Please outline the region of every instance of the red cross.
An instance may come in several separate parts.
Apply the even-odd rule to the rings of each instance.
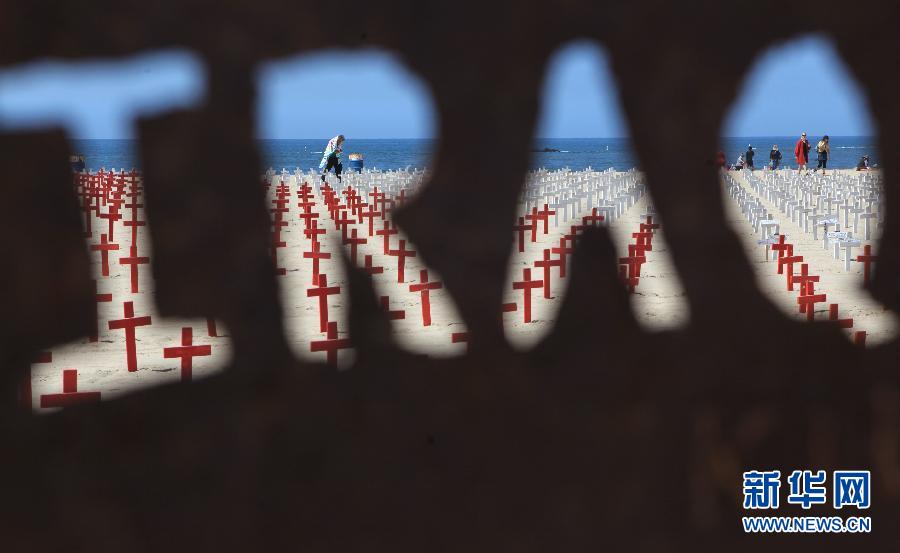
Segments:
[[[351,261],[354,266],[358,265],[357,264],[357,252],[358,246],[367,243],[367,238],[359,238],[357,234],[357,229],[353,228],[351,232],[351,236],[343,240],[343,245],[350,245],[351,255]]]
[[[131,244],[135,245],[137,241],[137,233],[138,227],[146,226],[146,222],[137,220],[129,220],[122,223],[127,227],[131,227]]]
[[[559,274],[560,278],[566,278],[567,256],[574,253],[574,249],[566,246],[567,241],[567,237],[560,237],[560,246],[551,248],[551,253],[559,255],[560,269]]]
[[[389,296],[381,296],[380,299],[381,308],[387,316],[389,320],[405,319],[405,310],[390,310],[389,301]]]
[[[298,218],[303,219],[307,227],[308,227],[311,219],[319,218],[319,214],[315,212],[311,209],[315,206],[315,202],[308,201],[298,203],[298,207],[304,208],[302,212],[298,214]]]
[[[371,275],[378,274],[383,274],[384,268],[380,266],[376,267],[372,265],[372,255],[364,255],[364,262],[365,264],[363,268],[366,272]]]
[[[863,254],[857,256],[856,261],[864,263],[864,285],[868,286],[870,282],[871,268],[871,263],[877,260],[879,256],[871,255],[871,245],[865,245]]]
[[[536,227],[536,223],[526,224],[523,222],[525,221],[524,217],[518,217],[518,224],[513,227],[518,234],[518,251],[521,253],[525,251],[524,246],[524,234],[526,230],[532,230],[532,242],[534,242],[534,231]]]
[[[320,332],[325,332],[328,328],[328,305],[327,298],[329,295],[340,294],[340,286],[327,287],[327,276],[324,274],[320,274],[317,288],[307,289],[307,297],[318,297],[320,322]]]
[[[792,244],[785,244],[785,235],[781,234],[779,237],[779,242],[771,246],[771,249],[778,252],[778,258],[783,257],[787,253],[789,246],[792,251]],[[783,274],[782,266],[779,266],[778,270],[778,274]]]
[[[373,191],[367,195],[372,198],[372,203],[378,210],[379,204],[383,204],[383,199],[386,195],[382,192],[379,192],[377,186],[373,187]]]
[[[854,344],[861,347],[865,347],[867,334],[866,331],[856,331],[854,334]]]
[[[128,372],[137,372],[136,341],[135,335],[137,327],[151,325],[151,316],[135,317],[134,314],[133,301],[124,302],[124,319],[109,321],[108,326],[110,330],[124,329],[126,336],[126,353]]]
[[[286,247],[286,243],[281,240],[281,229],[289,224],[286,222],[288,221],[279,220],[273,221],[270,224],[274,229],[272,233],[273,245],[276,247]]]
[[[778,258],[778,273],[783,274],[783,266],[787,266],[787,291],[794,291],[794,280],[793,267],[795,263],[802,263],[804,259],[803,256],[795,256],[791,255]]]
[[[536,213],[543,222],[543,234],[548,234],[548,225],[549,215],[555,215],[557,211],[548,209],[548,204],[543,204],[543,209]]]
[[[113,205],[109,207],[108,212],[99,215],[100,218],[108,220],[108,236],[110,241],[114,241],[114,223],[123,217],[118,213],[118,205]]]
[[[362,202],[361,198],[357,197],[354,202],[353,209],[354,214],[357,216],[357,222],[361,224],[364,218],[363,209],[369,207],[367,203]]]
[[[67,369],[63,371],[63,392],[60,394],[48,394],[40,396],[40,408],[66,407],[84,403],[99,402],[101,397],[101,392],[78,392],[77,385],[77,370],[73,369]]]
[[[328,231],[324,228],[319,228],[316,220],[312,220],[311,226],[307,225],[307,229],[304,229],[304,234],[307,238],[311,238],[315,244],[318,240],[318,235],[323,235]]]
[[[399,249],[388,251],[388,255],[398,257],[398,283],[403,283],[405,279],[405,257],[416,257],[417,253],[413,250],[405,250],[406,240],[399,240]]]
[[[368,219],[368,236],[371,237],[374,235],[374,218],[381,215],[381,211],[373,210],[370,206],[365,212],[361,212],[362,216]]]
[[[501,312],[499,316],[501,328],[503,325],[503,313],[512,312],[517,311],[517,305],[514,301],[509,303],[505,303],[501,305]]]
[[[583,231],[587,227],[583,225],[572,225],[570,228],[570,232],[565,236],[572,241],[574,246],[577,242],[578,238],[580,238],[579,232]]]
[[[644,256],[647,248],[646,244],[637,243],[639,244],[628,244],[628,255],[631,257],[637,257]]]
[[[389,255],[390,241],[390,236],[399,232],[396,228],[391,228],[391,221],[384,221],[383,226],[383,230],[379,230],[374,233],[383,237],[383,255]]]
[[[280,243],[274,242],[270,249],[271,253],[272,263],[276,275],[281,276],[286,276],[286,269],[278,266],[278,249],[284,245],[284,241]]]
[[[312,275],[313,285],[317,285],[319,281],[320,261],[322,259],[331,259],[331,255],[332,254],[320,251],[320,243],[316,241],[312,241],[312,252],[303,252],[303,257],[306,259],[312,259]]]
[[[554,266],[560,266],[561,264],[560,260],[550,260],[550,249],[543,249],[543,259],[534,262],[535,267],[543,268],[544,275],[543,276],[543,290],[545,299],[551,299],[550,283],[551,269]]]
[[[289,208],[285,207],[278,207],[276,208],[270,208],[269,211],[274,214],[274,220],[279,221],[283,220],[283,214],[289,212]],[[287,203],[287,200],[273,200],[273,202],[277,201]]]
[[[192,380],[192,361],[193,357],[211,355],[211,345],[193,345],[192,340],[192,327],[184,327],[182,330],[181,346],[164,348],[164,358],[181,358],[181,373],[182,381],[188,382]]]
[[[319,341],[310,341],[310,352],[317,352],[326,351],[326,363],[333,367],[337,367],[337,350],[350,348],[352,345],[350,339],[338,339],[337,322],[329,322],[327,329],[327,339]]]
[[[145,207],[143,204],[139,203],[135,200],[133,200],[132,203],[127,203],[124,207],[131,210],[131,221],[137,220],[137,209]],[[127,195],[136,199],[140,195],[136,193],[131,193]]]
[[[109,242],[106,234],[101,234],[101,239],[100,244],[96,244],[89,246],[92,251],[101,251],[101,272],[102,276],[107,277],[109,276],[109,251],[119,250],[119,245],[114,243]]]
[[[303,183],[300,188],[297,192],[297,196],[304,202],[312,201],[314,198],[311,187],[307,183]]]
[[[814,282],[806,282],[805,293],[796,300],[801,307],[801,312],[805,308],[808,322],[814,319],[815,304],[825,302],[827,298],[826,294],[815,294]]]
[[[632,233],[632,238],[637,239],[637,246],[641,248],[645,251],[652,251],[652,242],[653,232],[639,232],[637,233]]]
[[[583,216],[582,219],[582,224],[585,226],[598,226],[598,223],[603,222],[606,218],[603,216],[598,214],[598,208],[592,208],[591,215]]]
[[[96,279],[93,282],[95,301],[96,303],[105,302],[111,302],[113,298],[112,294],[98,294],[98,285]],[[98,342],[99,338],[99,314],[95,319],[95,323],[93,332],[89,338],[89,342]]]
[[[829,321],[836,323],[839,328],[853,328],[854,323],[852,318],[846,319],[839,319],[839,304],[830,304],[829,309]]]
[[[391,198],[387,198],[381,201],[382,207],[381,209],[382,213],[382,220],[386,220],[389,213],[393,212],[395,207],[395,200]]]
[[[659,223],[654,224],[652,215],[647,215],[645,223],[640,223],[640,231],[643,232],[649,231],[654,232],[661,227]]]
[[[410,292],[420,292],[421,296],[421,301],[423,322],[423,326],[430,326],[432,322],[431,316],[430,295],[430,290],[442,289],[442,284],[436,281],[432,282],[428,282],[428,271],[423,268],[420,272],[420,284],[411,284],[409,287]]]
[[[801,264],[801,271],[800,275],[794,275],[792,278],[793,283],[801,285],[800,291],[801,295],[805,295],[806,286],[815,282],[819,282],[820,278],[821,277],[808,274],[808,264]],[[800,312],[802,313],[806,311],[806,306],[801,304],[800,307]]]
[[[531,241],[532,243],[536,242],[537,230],[537,221],[541,219],[539,215],[536,207],[533,207],[531,214],[527,214],[525,217],[526,219],[531,221],[532,226],[531,231]]]
[[[342,240],[347,240],[347,230],[349,225],[353,223],[353,219],[347,217],[346,210],[341,210],[339,218],[335,220],[336,228],[337,229],[341,230]]]
[[[629,257],[619,258],[620,272],[620,276],[628,287],[629,293],[634,293],[639,283],[640,273],[642,264],[646,263],[646,257],[642,255],[634,255],[633,249]]]
[[[347,206],[341,203],[339,198],[335,196],[331,196],[327,201],[329,212],[329,216],[334,220],[341,210],[346,210]],[[336,229],[340,228],[336,224]]]
[[[543,282],[539,280],[531,280],[531,269],[527,268],[523,270],[523,281],[513,282],[513,289],[518,290],[523,290],[524,298],[524,322],[526,323],[531,322],[531,306],[532,308],[531,293],[532,289],[543,287]]]
[[[130,248],[130,257],[119,258],[119,263],[123,265],[128,265],[130,269],[131,293],[138,293],[139,289],[139,265],[145,264],[149,264],[149,257],[137,257],[137,246],[133,245]]]

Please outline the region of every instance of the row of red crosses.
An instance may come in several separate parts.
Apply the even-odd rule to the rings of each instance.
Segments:
[[[597,226],[606,220],[604,216],[599,214],[597,208],[592,208],[591,214],[583,216],[581,225],[572,225],[569,232],[560,238],[559,246],[543,250],[543,258],[534,263],[536,267],[543,269],[543,279],[539,280],[532,279],[530,268],[523,270],[523,281],[514,282],[514,289],[524,291],[524,322],[532,322],[530,289],[543,288],[544,298],[550,299],[550,267],[555,266],[559,267],[559,278],[565,278],[567,256],[572,253],[580,231],[589,226]],[[641,267],[647,261],[645,252],[652,251],[652,239],[660,224],[653,223],[653,216],[647,213],[645,222],[641,223],[638,232],[631,234],[636,243],[628,245],[628,255],[619,259],[620,277],[632,294],[639,283]],[[537,242],[538,223],[542,223],[543,234],[548,234],[549,215],[556,215],[556,211],[550,210],[547,203],[541,208],[533,207],[531,213],[519,218],[513,229],[517,234],[518,251],[522,254],[525,250],[525,234],[529,231],[531,243]],[[557,259],[551,259],[551,254],[557,255]]]
[[[120,255],[116,262],[129,268],[131,296],[140,293],[140,266],[150,264],[150,257],[139,254],[138,228],[146,226],[146,221],[140,219],[139,212],[144,206],[142,202],[143,190],[140,174],[134,170],[128,173],[102,170],[97,173],[78,173],[73,175],[73,184],[84,219],[84,236],[89,242],[89,250],[100,257],[100,280],[110,277],[111,256],[125,248],[118,241],[128,241],[128,256]],[[138,371],[136,340],[138,328],[152,326],[151,316],[135,316],[133,300],[123,299],[123,319],[107,321],[109,330],[120,330],[124,332],[126,351],[125,363],[129,372]],[[40,407],[58,407],[99,400],[101,392],[78,392],[77,387],[77,369],[63,369],[63,393],[40,396]],[[164,357],[180,359],[182,381],[192,380],[192,358],[211,355],[211,345],[193,345],[193,329],[185,326],[182,330],[180,345],[163,349]],[[31,370],[25,376],[20,396],[25,407],[32,409]],[[96,304],[114,301],[113,294],[99,293],[97,280],[94,282],[94,292]],[[52,363],[52,352],[43,352],[33,363]],[[207,331],[210,337],[218,336],[214,319],[207,319]],[[89,342],[99,342],[99,316],[96,325],[89,338]],[[116,227],[120,222],[128,231],[125,237],[116,237]]]
[[[341,286],[329,286],[327,276],[321,269],[321,261],[332,259],[332,253],[326,251],[319,237],[331,231],[340,233],[342,245],[348,247],[350,262],[359,266],[359,247],[371,240],[381,240],[384,255],[397,258],[397,283],[406,283],[406,259],[418,256],[413,249],[408,249],[406,240],[398,240],[397,247],[393,249],[391,237],[399,232],[388,217],[389,213],[407,201],[406,191],[401,189],[395,198],[375,188],[366,197],[350,185],[338,192],[326,183],[321,186],[321,206],[317,200],[312,188],[308,183],[302,183],[296,192],[297,196],[298,218],[303,222],[303,235],[309,242],[309,251],[302,252],[302,258],[311,264],[312,286],[305,291],[308,298],[318,298],[319,331],[326,334],[326,339],[310,341],[310,352],[325,352],[328,365],[337,366],[337,351],[351,347],[350,340],[338,338],[338,322],[329,320],[328,297],[341,293]],[[286,275],[285,269],[278,267],[278,250],[287,246],[281,238],[281,229],[289,224],[286,218],[291,212],[291,187],[282,180],[272,191],[272,186],[264,180],[263,185],[267,192],[275,192],[270,210],[272,230],[272,258],[278,275]],[[419,282],[408,284],[409,291],[420,295],[423,327],[432,325],[430,293],[443,287],[442,283],[430,280],[427,269],[419,271]],[[406,319],[405,310],[391,310],[389,296],[382,296],[379,301],[390,320]],[[384,273],[384,267],[373,265],[372,255],[364,255],[362,269],[371,275]],[[376,228],[376,219],[381,227]]]
[[[815,306],[819,303],[827,302],[827,295],[823,293],[816,293],[815,284],[820,281],[820,277],[809,273],[808,263],[803,263],[804,257],[800,255],[795,255],[793,244],[786,242],[785,234],[780,234],[777,242],[771,245],[771,249],[777,253],[777,274],[784,274],[786,278],[786,287],[788,291],[799,291],[797,302],[800,314],[804,312],[808,321],[813,321],[815,317]],[[864,264],[864,283],[868,286],[871,270],[871,264],[877,260],[877,256],[873,255],[870,245],[865,245],[863,255],[857,256],[857,261]],[[841,328],[852,329],[854,325],[853,318],[841,319],[839,315],[839,304],[833,302],[829,307],[829,315],[828,320],[836,324]],[[860,346],[865,346],[867,333],[863,331],[854,331],[853,336],[854,343]],[[794,267],[798,263],[800,267],[800,274],[795,274]]]
[[[633,294],[640,282],[641,267],[647,260],[646,252],[652,251],[652,240],[656,232],[661,226],[657,223],[653,223],[653,214],[644,214],[645,221],[640,223],[638,232],[630,234],[634,244],[628,244],[628,255],[619,259],[619,275],[629,292]]]

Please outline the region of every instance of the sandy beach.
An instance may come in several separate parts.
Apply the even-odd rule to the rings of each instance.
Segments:
[[[425,266],[419,256],[406,257],[403,282],[398,277],[398,256],[385,254],[384,235],[370,234],[369,219],[351,205],[368,200],[376,212],[380,192],[395,205],[414,195],[425,175],[364,174],[345,179],[343,186],[330,179],[328,187],[321,187],[313,174],[268,173],[268,200],[287,209],[272,216],[281,221],[276,256],[288,341],[298,358],[326,362],[326,352],[311,352],[311,343],[328,340],[328,332],[321,329],[320,300],[314,287],[312,253],[330,254],[330,259],[319,259],[319,273],[327,278],[327,322],[337,323],[337,339],[348,338],[346,279],[338,254],[341,248],[351,254],[342,237],[357,235],[357,264],[362,266],[369,257],[376,291],[394,315],[393,330],[398,345],[408,351],[438,357],[465,353],[465,326],[441,281],[441,275]],[[131,293],[130,267],[119,262],[128,257],[132,230],[124,224],[133,215],[126,209],[123,218],[112,223],[118,250],[108,251],[109,277],[101,276],[101,251],[91,251],[99,294],[112,294],[112,301],[98,303],[99,331],[97,342],[82,340],[52,348],[52,361],[32,365],[32,406],[40,411],[41,395],[61,393],[65,368],[78,370],[78,391],[100,391],[105,400],[145,387],[182,381],[181,359],[165,356],[166,349],[181,346],[183,328],[191,328],[193,345],[210,346],[212,354],[192,358],[192,378],[203,378],[220,370],[228,362],[230,351],[227,329],[218,324],[216,337],[211,334],[206,320],[177,320],[160,318],[154,307],[150,265],[139,266],[138,293]],[[545,270],[534,263],[572,236],[572,224],[606,224],[620,256],[625,258],[647,218],[659,222],[639,173],[581,171],[532,174],[518,211],[525,221],[546,204],[559,205],[543,220],[539,218],[533,243],[530,229],[524,232],[524,251],[518,252],[518,232],[510,231],[512,251],[504,302],[511,310],[502,314],[506,335],[515,348],[531,348],[552,329],[567,283],[559,264],[549,268],[549,298],[545,298],[543,286],[531,289],[532,321],[525,322],[524,291],[513,286],[529,268],[533,280],[544,280]],[[827,319],[829,303],[839,303],[840,318],[853,318],[853,327],[847,334],[864,329],[871,345],[895,338],[899,323],[862,289],[862,263],[852,262],[850,271],[822,244],[763,197],[761,201],[814,275],[821,277],[815,292],[827,294],[827,301],[816,306],[816,320]],[[665,224],[653,231],[652,250],[647,251],[631,301],[636,318],[646,329],[659,330],[687,325],[691,315],[665,241]],[[791,318],[803,318],[797,307],[798,292],[787,291],[785,276],[777,274],[777,264],[757,241],[762,238],[724,187],[722,207],[734,232],[740,237],[757,281],[769,299]],[[125,331],[109,329],[109,322],[122,319],[126,302],[132,302],[135,317],[150,316],[152,323],[135,329],[136,371],[128,372]],[[100,235],[108,233],[109,220],[94,217],[89,245],[100,244]],[[153,257],[146,227],[138,227],[136,245],[140,256]],[[407,253],[416,250],[402,233],[389,235],[389,250],[396,253],[403,239]],[[340,349],[337,354],[337,366],[343,370],[353,364],[353,349]],[[426,326],[421,287],[426,269],[431,322]],[[390,215],[372,215],[372,231],[393,227]],[[745,174],[728,173],[749,195],[754,191]],[[326,204],[329,196],[342,198],[343,207],[332,217]],[[599,204],[607,206],[603,222],[592,209]],[[866,243],[877,249],[877,229]],[[560,260],[560,253],[551,253],[549,259]],[[836,178],[854,178],[851,171]],[[308,237],[307,228],[321,229]],[[142,208],[134,213],[142,221]],[[318,216],[300,217],[308,211]],[[335,220],[344,221],[340,230]]]

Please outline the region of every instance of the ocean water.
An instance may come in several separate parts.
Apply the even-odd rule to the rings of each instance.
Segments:
[[[531,168],[561,169],[567,167],[574,170],[588,168],[625,170],[641,166],[628,138],[578,138],[574,139],[536,139],[533,145]],[[432,153],[436,147],[436,140],[429,139],[348,139],[344,148],[345,153],[358,152],[364,155],[366,168],[386,170],[427,167]],[[264,169],[271,167],[279,172],[283,167],[287,170],[317,168],[327,139],[285,139],[281,140],[260,140],[259,145]],[[142,168],[137,153],[137,141],[112,139],[104,140],[73,140],[74,151],[85,155],[87,167],[94,170],[102,168]],[[748,144],[752,144],[757,151],[755,163],[758,168],[767,163],[769,150],[773,144],[778,144],[783,153],[783,163],[793,164],[793,150],[797,137],[772,136],[768,137],[731,137],[722,139],[721,147],[729,163],[734,163],[739,153],[745,151]],[[861,156],[868,153],[872,164],[878,164],[878,154],[874,137],[836,137],[831,137],[832,154],[828,166],[834,168],[854,168]],[[540,152],[545,148],[560,150],[557,152]],[[815,143],[819,137],[812,137],[811,142]]]

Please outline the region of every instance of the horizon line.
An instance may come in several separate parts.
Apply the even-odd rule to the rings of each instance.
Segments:
[[[594,136],[590,137],[576,136],[563,137],[534,137],[533,140],[591,140],[630,139],[630,136]],[[347,141],[356,140],[440,140],[440,137],[347,137]],[[749,135],[733,135],[719,137],[722,139],[788,137],[799,136],[794,134],[759,134]],[[332,137],[255,137],[254,140],[328,140]],[[70,140],[140,140],[136,137],[71,137]],[[877,138],[877,134],[831,134],[830,137],[845,138]]]

